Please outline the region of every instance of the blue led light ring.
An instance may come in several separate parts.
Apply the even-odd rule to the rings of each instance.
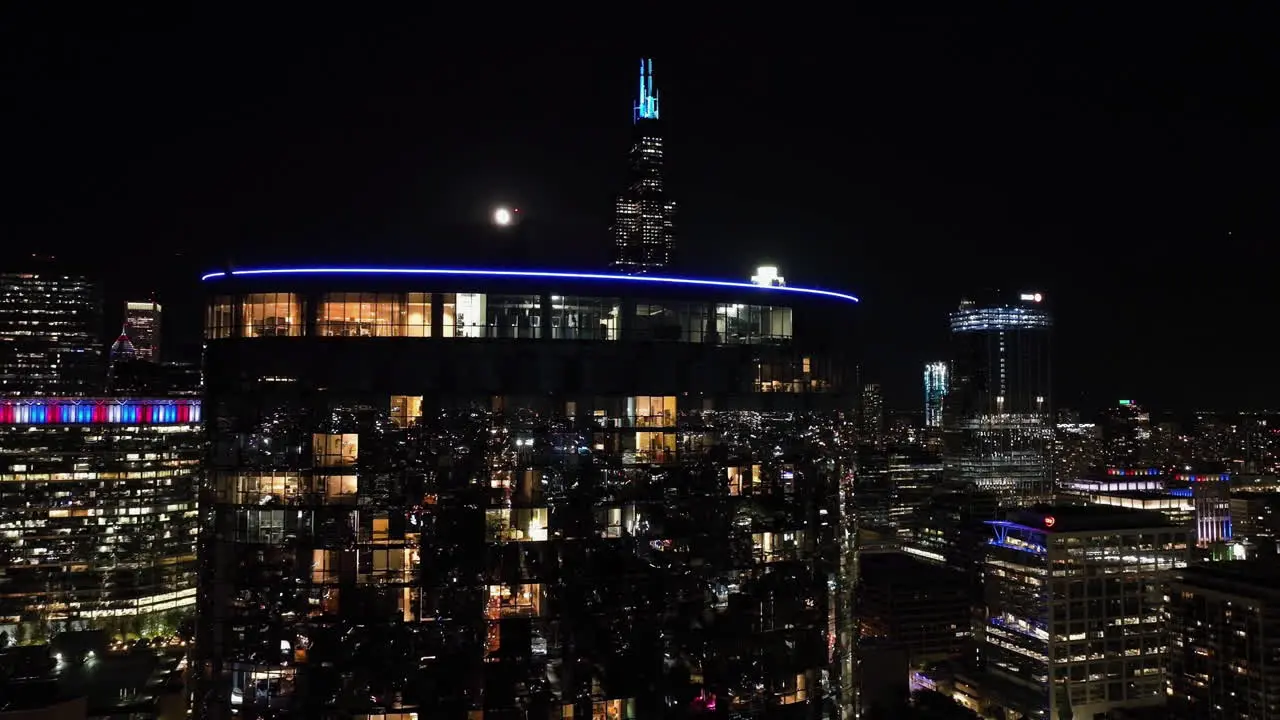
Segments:
[[[237,270],[209,273],[202,276],[202,281],[230,276],[336,274],[457,276],[468,277],[501,277],[611,281],[717,287],[829,297],[855,303],[861,302],[856,296],[827,290],[790,286],[766,286],[743,282],[705,279],[595,273],[582,273],[547,271],[493,270],[424,268],[278,268]]]

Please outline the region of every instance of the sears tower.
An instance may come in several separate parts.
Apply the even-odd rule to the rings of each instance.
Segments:
[[[634,132],[630,155],[628,184],[617,198],[613,231],[614,247],[611,265],[614,270],[630,274],[640,274],[665,270],[672,263],[673,241],[673,219],[675,204],[667,199],[664,184],[664,146],[658,94],[653,82],[653,61],[640,60],[638,96],[633,115]]]

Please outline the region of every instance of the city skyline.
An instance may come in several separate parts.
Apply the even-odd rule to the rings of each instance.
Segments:
[[[882,383],[888,408],[919,405],[919,365],[940,355],[946,344],[946,315],[963,294],[987,286],[1038,290],[1052,300],[1059,336],[1056,400],[1061,407],[1104,408],[1115,397],[1136,397],[1155,408],[1195,409],[1277,405],[1251,382],[1268,368],[1263,348],[1247,342],[1220,351],[1223,338],[1248,337],[1252,314],[1270,312],[1275,302],[1260,289],[1273,251],[1259,239],[1268,236],[1267,195],[1247,167],[1232,173],[1223,163],[1247,150],[1252,158],[1274,148],[1251,128],[1260,126],[1249,79],[1261,70],[1200,48],[1193,57],[1143,54],[1124,48],[1124,33],[1112,28],[1091,49],[1051,46],[1031,52],[1031,38],[1011,38],[973,18],[922,17],[905,29],[886,17],[859,23],[854,62],[836,62],[836,48],[817,41],[808,56],[742,51],[723,39],[694,54],[679,40],[644,43],[627,40],[551,53],[497,36],[483,58],[457,41],[411,42],[415,25],[347,35],[346,42],[292,41],[286,54],[275,43],[272,20],[238,36],[242,52],[228,60],[207,52],[213,30],[180,18],[154,22],[159,35],[106,22],[99,37],[48,36],[66,50],[66,67],[50,67],[35,85],[21,70],[43,57],[40,44],[19,42],[16,90],[24,106],[36,109],[14,150],[14,170],[26,177],[3,235],[25,248],[84,256],[109,252],[110,293],[157,291],[173,325],[196,325],[191,276],[228,263],[286,263],[305,251],[331,255],[359,248],[429,260],[434,247],[449,246],[452,226],[482,220],[495,201],[511,201],[542,227],[545,267],[604,266],[616,190],[623,185],[636,57],[653,57],[662,69],[663,111],[671,117],[669,181],[680,201],[681,262],[696,275],[744,279],[757,264],[774,264],[797,284],[849,290],[865,299],[855,331],[864,339],[864,380]],[[891,74],[860,72],[856,97],[829,91],[846,67],[871,67],[878,56],[903,60]],[[69,132],[82,103],[113,87],[112,104],[119,109],[96,124]],[[1164,62],[1197,69],[1184,89],[1145,82]],[[51,170],[75,159],[84,181],[68,185]],[[1122,173],[1097,170],[1108,158],[1119,158]],[[1185,383],[1180,378],[1206,372],[1215,383]],[[1216,247],[1213,258],[1175,248]],[[85,236],[102,235],[107,241],[83,250]],[[173,346],[196,348],[194,330]],[[191,80],[176,86],[166,80],[178,72]],[[1192,300],[1179,281],[1198,287]],[[1124,352],[1124,348],[1159,348],[1157,352]]]

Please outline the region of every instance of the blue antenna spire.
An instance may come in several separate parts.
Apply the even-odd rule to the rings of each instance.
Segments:
[[[657,93],[654,89],[653,74],[653,64],[652,59],[640,59],[639,89],[638,100],[634,110],[633,122],[638,122],[642,119],[651,120],[659,120],[659,99]]]

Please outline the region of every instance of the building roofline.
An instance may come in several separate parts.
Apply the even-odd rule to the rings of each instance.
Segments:
[[[858,303],[860,299],[853,295],[829,290],[792,286],[764,286],[748,282],[695,278],[557,271],[474,269],[448,268],[359,267],[305,267],[301,268],[269,268],[241,269],[207,273],[201,277],[202,282],[233,277],[275,275],[384,275],[476,277],[581,280],[628,283],[644,283],[729,288],[764,292],[818,296]]]

